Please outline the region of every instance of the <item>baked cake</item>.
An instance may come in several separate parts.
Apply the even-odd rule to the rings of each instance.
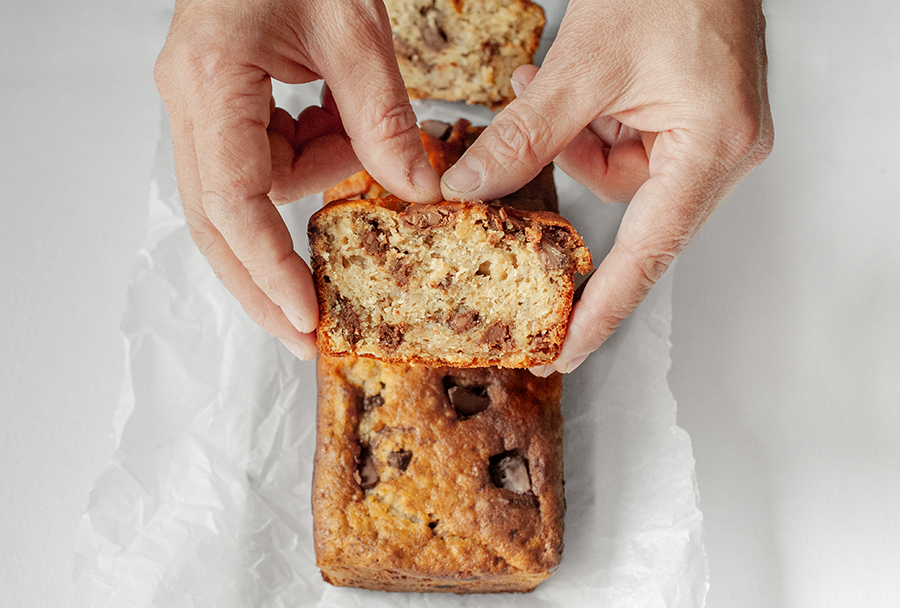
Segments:
[[[591,257],[580,236],[568,222],[552,212],[526,212],[505,206],[472,202],[445,202],[433,204],[408,204],[394,197],[378,199],[334,201],[312,216],[308,227],[313,273],[320,309],[317,343],[320,352],[329,356],[356,354],[393,362],[464,367],[529,367],[551,363],[558,356],[566,333],[574,288],[574,274],[591,271]]]
[[[386,364],[368,358],[320,356],[317,363],[318,396],[316,452],[312,504],[316,558],[324,579],[331,584],[377,590],[482,593],[508,591],[529,592],[559,565],[563,545],[564,495],[562,449],[563,422],[560,411],[562,376],[538,378],[526,370],[433,368]]]
[[[538,48],[545,20],[542,8],[528,0],[386,0],[385,4],[390,18],[396,57],[410,97],[416,99],[438,99],[484,105],[496,109],[503,107],[515,98],[510,82],[513,71],[521,65],[531,63]]]

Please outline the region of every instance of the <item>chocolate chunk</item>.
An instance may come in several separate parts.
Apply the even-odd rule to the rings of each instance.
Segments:
[[[440,51],[446,48],[449,44],[447,34],[440,26],[437,19],[440,15],[436,12],[429,9],[424,9],[422,13],[423,20],[420,22],[419,27],[423,42],[428,48],[434,51]]]
[[[391,261],[390,272],[395,284],[399,287],[406,287],[412,272],[410,265],[405,263],[399,259],[395,259]]]
[[[515,344],[513,338],[512,340],[510,325],[504,323],[500,321],[496,321],[485,330],[481,337],[480,342],[483,345],[487,345],[493,349],[505,351],[514,349]]]
[[[429,521],[428,527],[433,530],[437,528],[440,522],[440,520],[435,520],[430,522]]]
[[[482,394],[470,388],[459,386],[454,386],[448,392],[448,397],[452,405],[457,412],[459,419],[467,419],[487,409],[490,404],[490,399],[486,394]]]
[[[378,329],[379,333],[379,343],[385,348],[393,350],[397,348],[403,340],[405,329],[405,327],[386,324],[381,324]]]
[[[552,339],[547,332],[542,332],[533,336],[530,341],[530,350],[533,352],[550,353],[554,345]]]
[[[501,231],[507,234],[515,234],[524,232],[526,225],[522,217],[514,208],[493,204],[488,207],[488,217],[489,227],[494,230]]]
[[[544,267],[549,270],[556,270],[565,269],[572,264],[572,259],[568,247],[565,246],[569,239],[569,235],[562,229],[545,228],[541,236],[539,256]]]
[[[467,332],[478,324],[480,317],[479,311],[474,310],[457,311],[449,315],[447,323],[457,334]]]
[[[359,458],[359,465],[355,476],[362,490],[373,488],[378,483],[379,477],[372,453],[368,446],[362,446]]]
[[[512,450],[490,457],[489,462],[489,472],[491,479],[496,486],[520,494],[531,494],[531,482],[529,474],[527,460],[521,450]]]
[[[448,220],[449,213],[444,210],[438,209],[438,205],[432,204],[413,204],[404,211],[401,216],[403,221],[410,226],[420,230],[428,229],[446,224]]]
[[[387,462],[389,466],[396,468],[404,472],[408,467],[412,458],[412,452],[408,450],[398,450],[390,453],[387,458]]]
[[[445,141],[449,138],[453,130],[453,126],[447,123],[435,120],[425,120],[420,125],[421,130],[438,139]]]
[[[445,376],[443,383],[449,402],[456,412],[459,420],[464,420],[480,413],[488,408],[491,403],[487,386],[471,383],[464,379],[451,376]]]
[[[338,320],[338,326],[342,328],[346,339],[352,344],[356,344],[362,338],[361,325],[360,319],[351,302],[346,298],[340,295],[336,297],[334,315]]]
[[[362,400],[361,404],[361,408],[363,412],[369,412],[384,405],[384,398],[379,394],[377,395],[373,395],[365,396]]]
[[[363,235],[361,239],[362,248],[370,255],[377,256],[383,255],[387,246],[383,241],[383,232],[377,224],[373,222]]]

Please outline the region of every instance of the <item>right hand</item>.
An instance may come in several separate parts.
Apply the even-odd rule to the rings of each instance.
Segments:
[[[178,185],[191,235],[215,273],[253,319],[301,359],[314,359],[318,306],[309,268],[294,250],[292,238],[275,206],[325,189],[363,167],[390,191],[410,202],[441,201],[440,181],[428,162],[396,61],[388,18],[382,2],[361,0],[178,0],[168,37],[156,64],[155,79],[171,121]],[[296,119],[273,104],[271,78],[293,85],[323,79],[327,85],[321,107],[309,107]]]

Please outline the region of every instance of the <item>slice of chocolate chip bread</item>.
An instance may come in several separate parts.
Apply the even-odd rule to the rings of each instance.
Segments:
[[[365,358],[320,356],[317,365],[318,399],[315,463],[312,502],[316,558],[324,579],[331,584],[379,590],[474,593],[530,591],[558,567],[563,547],[564,501],[562,447],[563,420],[560,412],[561,374],[539,379],[526,370],[428,368],[386,364]]]
[[[397,61],[411,98],[459,101],[499,108],[509,103],[515,97],[510,82],[513,71],[521,65],[531,63],[538,48],[545,20],[543,9],[529,0],[385,0],[390,18]]]
[[[357,354],[391,362],[460,367],[528,367],[550,363],[558,356],[565,335],[573,296],[574,274],[591,271],[591,256],[577,232],[567,221],[552,212],[529,212],[503,206],[472,202],[448,202],[426,205],[405,203],[392,196],[382,199],[333,201],[311,217],[308,228],[313,272],[319,301],[320,315],[317,342],[320,352],[329,355]]]

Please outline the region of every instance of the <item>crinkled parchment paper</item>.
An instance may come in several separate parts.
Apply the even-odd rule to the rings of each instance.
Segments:
[[[399,594],[335,588],[323,583],[314,560],[310,506],[316,399],[314,364],[296,361],[279,343],[253,324],[219,282],[189,237],[175,184],[170,135],[164,125],[153,173],[148,236],[133,265],[123,325],[128,368],[114,425],[119,448],[96,483],[80,527],[75,565],[76,605],[93,608],[139,607],[474,606],[615,606],[703,606],[708,580],[690,439],[675,421],[676,404],[668,385],[672,280],[670,272],[613,338],[566,379],[563,406],[565,421],[566,531],[563,563],[555,575],[530,595],[474,596]],[[610,247],[623,208],[603,204],[557,170],[561,211],[584,236],[598,263]],[[305,221],[322,203],[319,195],[282,208],[298,248],[305,254]],[[485,125],[491,113],[454,104],[417,103],[419,117],[454,120],[461,115]],[[293,113],[318,99],[318,88],[308,84],[276,95]]]

